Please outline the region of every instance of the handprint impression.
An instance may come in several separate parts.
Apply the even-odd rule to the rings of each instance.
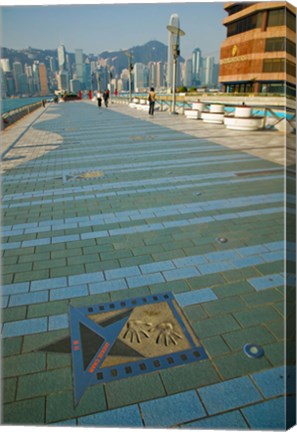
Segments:
[[[176,338],[181,340],[181,336],[178,333],[174,331],[174,329],[173,325],[169,322],[165,322],[159,324],[153,328],[152,328],[148,331],[157,331],[158,333],[156,339],[156,343],[159,344],[163,344],[167,346],[171,343],[172,343],[177,346],[177,342]]]
[[[124,339],[129,337],[132,344],[135,340],[138,343],[142,342],[141,341],[141,335],[143,335],[147,338],[149,338],[149,334],[147,332],[143,327],[151,327],[152,325],[151,323],[147,323],[140,320],[129,320],[127,324],[127,329],[124,335],[123,336]]]
[[[139,343],[143,340],[142,337],[143,336],[148,339],[151,332],[156,332],[156,337],[155,342],[158,344],[167,346],[171,344],[177,345],[177,340],[182,338],[174,329],[173,324],[166,322],[160,323],[153,327],[151,323],[147,323],[143,321],[139,320],[130,320],[127,324],[127,329],[123,336],[124,339],[129,338],[131,343],[135,342]],[[147,329],[144,328],[147,327]]]

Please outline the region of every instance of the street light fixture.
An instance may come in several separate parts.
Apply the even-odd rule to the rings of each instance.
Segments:
[[[173,56],[173,95],[172,110],[171,114],[179,114],[175,111],[176,101],[176,78],[177,64],[177,60],[180,55],[179,40],[179,36],[184,36],[185,32],[178,27],[171,25],[167,25],[167,30],[172,34],[173,38],[172,37],[173,42],[172,46]]]
[[[131,59],[132,59],[133,55],[133,54],[128,51],[124,54],[128,57],[129,64],[128,62],[129,78],[129,102],[133,101],[132,100],[132,73],[133,67]]]

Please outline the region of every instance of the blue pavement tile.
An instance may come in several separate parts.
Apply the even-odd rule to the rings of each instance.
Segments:
[[[242,268],[249,267],[265,263],[264,259],[260,256],[250,256],[246,257],[234,260],[233,262],[236,268]]]
[[[1,248],[3,250],[7,250],[20,248],[21,246],[21,242],[13,242],[9,243],[2,243]]]
[[[88,295],[88,290],[87,285],[83,284],[84,285],[79,285],[71,287],[65,288],[55,289],[50,291],[50,301],[67,299],[86,296]]]
[[[70,286],[91,283],[100,282],[104,280],[104,277],[103,272],[92,272],[94,273],[89,273],[76,275],[70,276],[68,277]]]
[[[227,214],[215,215],[212,217],[216,220],[223,220],[234,219],[238,217],[239,216],[235,213],[229,213]]]
[[[254,246],[244,247],[236,249],[236,250],[240,255],[244,257],[252,255],[257,255],[263,253],[268,252],[268,248],[263,245],[256,245]]]
[[[194,304],[202,303],[217,300],[217,296],[214,293],[210,288],[204,288],[206,289],[195,290],[197,291],[192,291],[180,294],[176,294],[175,297],[181,307],[185,307]]]
[[[165,276],[166,281],[170,281],[184,279],[195,277],[200,275],[199,271],[194,267],[184,267],[186,268],[181,268],[173,270],[163,272],[164,278]]]
[[[71,235],[57,236],[52,238],[52,244],[63,243],[74,241],[78,241],[80,240],[80,236],[78,234],[75,234]]]
[[[290,382],[293,382],[295,377],[295,368],[287,368],[282,366],[277,368],[253,374],[252,377],[256,383],[258,387],[263,394],[265,398],[271,398],[271,397],[284,395],[286,392],[292,391],[292,388],[286,388],[287,384],[287,375],[291,375],[292,379]]]
[[[62,314],[58,315],[54,315],[49,317],[49,331],[64,329],[69,327],[69,325],[68,314]]]
[[[240,257],[236,251],[237,250],[229,250],[225,251],[218,251],[205,254],[205,257],[210,261],[224,261],[236,259]]]
[[[121,268],[117,269],[107,270],[104,272],[107,280],[117,279],[134,276],[138,276],[141,275],[139,268],[136,266],[133,266],[129,267]]]
[[[4,295],[9,295],[23,293],[29,292],[30,283],[28,282],[19,282],[21,283],[3,285],[1,291],[3,296]]]
[[[280,250],[280,251],[269,252],[264,254],[261,254],[261,256],[265,261],[266,262],[271,262],[280,261],[285,259],[285,251]],[[288,255],[287,253],[287,257],[288,259]]]
[[[25,230],[25,234],[27,235],[28,234],[38,233],[50,231],[50,227],[46,226],[45,227],[29,228]]]
[[[194,422],[188,423],[182,426],[182,428],[189,429],[193,428],[200,429],[225,430],[234,429],[238,430],[249,429],[249,428],[242,415],[239,411],[233,411],[219,415],[208,417]]]
[[[167,428],[186,422],[206,416],[206,414],[195,391],[191,390],[186,392],[181,393],[170,396],[141,403],[140,405],[144,422],[146,427],[163,427]]]
[[[227,262],[224,261],[220,262],[216,262],[208,264],[203,264],[198,266],[199,270],[203,275],[217,273],[227,271],[233,269],[234,269],[234,265],[230,262]]]
[[[283,277],[279,274],[273,274],[265,276],[256,278],[254,278],[248,279],[247,281],[258,291],[270,288],[278,287],[279,286],[283,286],[285,282]]]
[[[38,303],[47,302],[48,300],[48,291],[40,291],[42,292],[38,292],[21,294],[12,295],[10,296],[9,307],[34,304]]]
[[[85,233],[81,234],[81,240],[91,239],[98,238],[108,237],[109,235],[108,231],[104,230],[100,231],[98,231]]]
[[[126,281],[123,279],[115,279],[115,280],[99,282],[97,283],[93,283],[89,285],[90,293],[91,295],[120,290],[129,288],[128,287]]]
[[[22,247],[41,246],[50,244],[51,240],[50,238],[40,238],[42,239],[27,240],[22,242],[21,247],[24,248]]]
[[[163,227],[168,228],[170,228],[181,227],[189,225],[189,221],[183,220],[179,220],[175,221],[167,221],[163,223]]]
[[[204,217],[200,217],[192,218],[188,220],[188,223],[193,224],[200,224],[209,223],[214,221],[214,218],[211,216],[206,216]]]
[[[195,256],[185,257],[174,259],[173,262],[177,268],[181,268],[185,267],[194,266],[201,264],[207,263],[206,257],[202,255],[199,255]]]
[[[277,430],[279,429],[286,430],[286,404],[284,398],[280,397],[281,398],[274,399],[258,404],[253,405],[249,407],[242,409],[243,414],[249,424],[251,429],[256,430]]]
[[[164,261],[149,263],[141,265],[140,266],[141,272],[144,274],[156,273],[168,270],[176,269],[172,262],[172,261],[167,260],[169,261]]]
[[[32,281],[30,287],[30,291],[41,291],[49,289],[61,288],[67,286],[67,278],[65,277],[58,277],[60,278],[56,278],[40,280]]]
[[[21,320],[19,321],[4,323],[3,328],[3,337],[12,337],[31,334],[44,332],[47,331],[47,318],[35,318],[33,319]]]
[[[260,394],[254,385],[248,377],[241,377],[229,381],[223,382],[198,389],[198,391],[205,407],[210,415],[238,408],[261,400],[262,398]]]
[[[123,408],[115,409],[86,416],[78,418],[78,426],[84,426],[89,425],[95,427],[100,427],[104,426],[109,427],[143,427],[143,425],[139,409],[137,405],[132,405]]]
[[[285,246],[285,245],[284,241],[276,241],[278,242],[265,243],[263,246],[267,247],[268,250],[273,251],[280,250],[284,250]]]
[[[133,277],[127,278],[127,281],[129,288],[135,288],[143,286],[156,284],[165,282],[164,281],[164,279],[161,273],[151,273],[153,274],[144,275]]]

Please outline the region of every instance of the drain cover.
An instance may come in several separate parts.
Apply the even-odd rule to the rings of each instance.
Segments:
[[[244,344],[243,350],[246,355],[251,358],[259,358],[263,356],[264,355],[264,351],[262,347],[260,345],[254,344],[246,344],[245,346]]]
[[[71,348],[73,367],[75,400],[77,404],[85,391],[89,386],[112,381],[196,361],[207,358],[206,353],[175,300],[173,294],[169,293],[96,305],[90,307],[78,308],[70,307]]]
[[[223,237],[219,237],[218,239],[217,237],[217,241],[221,243],[225,243],[228,242],[228,239]]]

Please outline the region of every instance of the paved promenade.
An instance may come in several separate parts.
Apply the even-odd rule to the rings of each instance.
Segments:
[[[293,367],[284,368],[284,197],[285,137],[278,132],[262,131],[252,133],[231,131],[219,125],[208,125],[179,116],[156,112],[153,118],[144,113],[116,104],[99,110],[94,103],[81,101],[48,105],[45,109],[39,109],[3,132],[2,222],[3,250],[2,266],[3,400],[3,422],[7,424],[44,424],[89,426],[208,429],[282,429],[286,427],[285,394],[292,395]],[[114,328],[120,320],[127,325],[118,353],[111,355],[115,362],[127,357],[126,376],[118,378],[120,367],[101,384],[100,370],[95,381],[86,377],[87,368],[79,372],[82,359],[75,354],[76,349],[91,360],[100,337],[87,319],[94,311],[101,328]],[[165,310],[169,304],[178,311],[171,320],[176,324],[162,328],[156,340],[158,347],[144,356],[141,349],[154,332],[149,322],[146,329],[136,326],[144,323],[142,313],[133,323],[124,317],[143,303],[154,303],[150,311],[151,321],[161,302]],[[206,355],[196,361],[178,351],[187,334]],[[249,357],[242,348],[247,344],[257,344],[264,354],[258,358]],[[135,357],[155,358],[149,367],[147,360],[138,364],[143,373],[134,374]],[[295,207],[295,196],[288,194],[288,202],[292,212]],[[288,259],[294,260],[293,244],[288,243]],[[166,351],[168,365],[164,368],[160,355]],[[104,322],[99,320],[101,310],[107,311]],[[113,331],[105,331],[106,340],[113,337]],[[289,174],[287,186],[295,182],[295,178]],[[75,339],[77,324],[82,332]],[[85,386],[78,398],[76,390]],[[291,148],[287,155],[293,158],[294,152]]]

